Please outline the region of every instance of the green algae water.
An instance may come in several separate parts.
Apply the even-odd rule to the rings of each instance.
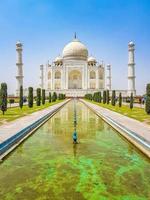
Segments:
[[[79,144],[73,144],[72,139],[72,135],[74,128],[73,117],[74,119],[74,109],[73,100],[65,106],[14,151],[0,164],[0,200],[85,200],[146,200],[150,199],[150,161],[134,147],[124,139],[114,130],[104,122],[88,108],[80,102],[77,102],[77,131]]]

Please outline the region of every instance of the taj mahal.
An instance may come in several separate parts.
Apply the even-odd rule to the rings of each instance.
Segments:
[[[41,89],[45,89],[46,93],[51,92],[64,93],[68,97],[74,97],[72,96],[82,97],[88,93],[93,93],[98,91],[109,90],[111,93],[112,87],[111,65],[109,63],[105,66],[104,62],[99,63],[95,57],[90,56],[87,48],[81,41],[77,39],[76,35],[75,33],[74,39],[66,45],[63,49],[62,53],[51,62],[52,63],[48,62],[45,66],[40,64],[40,85]],[[135,46],[133,42],[128,43],[128,64],[127,71],[128,69],[127,85],[127,90],[115,90],[118,95],[120,91],[123,96],[129,96],[131,93],[136,94],[135,83],[135,71],[134,52]],[[17,77],[16,75],[17,82],[17,86],[16,95],[20,94],[19,93],[19,89],[22,84],[23,87],[23,78],[24,78],[23,74],[22,51],[23,46],[21,42],[16,42],[17,60]],[[27,89],[23,90],[26,94]]]

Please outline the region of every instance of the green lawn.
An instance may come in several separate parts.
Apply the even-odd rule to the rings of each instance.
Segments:
[[[64,101],[62,100],[58,100],[55,102],[50,103],[46,102],[45,105],[38,106],[37,107],[35,103],[34,106],[31,108],[30,108],[26,105],[22,107],[24,108],[20,109],[20,107],[16,107],[7,109],[7,111],[6,111],[4,116],[1,111],[0,116],[0,125],[1,125],[10,121],[12,121],[18,118],[28,115],[32,113],[43,109],[58,103]]]
[[[109,104],[98,103],[96,102],[85,99],[85,100],[100,106],[106,108],[115,112],[117,112],[124,115],[137,120],[145,123],[150,125],[150,115],[147,115],[144,109],[143,108],[139,108],[135,107],[131,110],[129,107],[130,106],[124,105],[122,105],[121,109],[117,104],[116,106],[112,106],[111,103]]]

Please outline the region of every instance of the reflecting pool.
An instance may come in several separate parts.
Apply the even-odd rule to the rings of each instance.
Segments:
[[[150,199],[150,161],[133,146],[129,143],[114,130],[88,108],[80,102],[77,102],[77,131],[79,144],[73,144],[72,139],[72,134],[74,129],[73,116],[74,118],[73,110],[74,112],[73,101],[72,101],[65,105],[62,109],[40,128],[5,159],[0,165],[0,200],[74,200],[85,200],[83,199],[94,200],[146,200]]]

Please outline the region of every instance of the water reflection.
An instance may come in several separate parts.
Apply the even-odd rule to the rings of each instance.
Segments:
[[[52,199],[58,200],[63,199],[78,199],[82,200],[89,199],[144,199],[142,200],[150,199],[150,162],[129,143],[121,137],[109,126],[84,105],[77,101],[77,126],[74,126],[74,122],[73,101],[65,106],[41,127],[30,137],[15,150],[0,166],[0,199],[4,200],[13,199]],[[73,144],[72,139],[72,134],[75,128],[77,129],[79,144]]]
[[[79,144],[73,144],[73,149],[74,159],[77,155],[77,149]]]

